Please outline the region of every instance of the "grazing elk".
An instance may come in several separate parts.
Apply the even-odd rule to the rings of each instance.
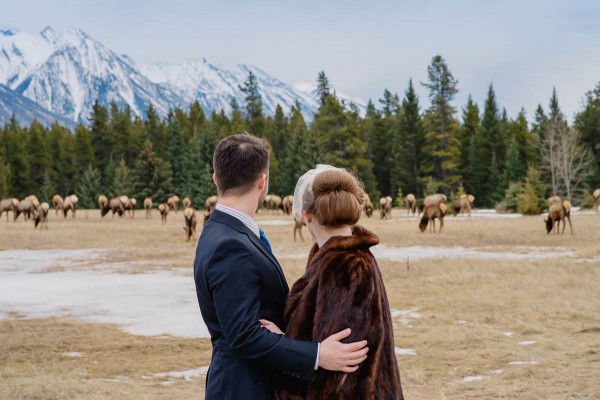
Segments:
[[[415,214],[417,210],[416,203],[416,199],[414,195],[415,194],[409,193],[405,198],[405,203],[407,210],[407,216],[411,214],[413,215]]]
[[[212,212],[216,207],[218,200],[217,196],[214,196],[214,195],[207,198],[205,204],[206,210],[208,213],[212,213]]]
[[[37,212],[34,218],[34,230],[39,225],[40,225],[40,229],[48,229],[48,221],[49,205],[47,202],[43,202],[39,207]]]
[[[13,213],[13,221],[16,221],[17,217],[17,210],[19,206],[19,200],[15,198],[7,198],[9,199],[4,199],[0,201],[0,218],[2,215],[2,213],[6,212],[6,219],[8,223],[8,213],[9,211]]]
[[[444,203],[435,204],[426,206],[423,210],[423,215],[419,224],[420,231],[424,232],[428,225],[431,220],[430,233],[433,228],[433,233],[436,233],[435,226],[435,219],[440,219],[440,226],[439,233],[441,233],[443,229],[444,223],[444,217],[447,211],[447,205]]]
[[[391,218],[392,202],[392,198],[389,196],[385,197],[382,197],[379,202],[380,206],[380,211],[381,219],[387,219]]]
[[[99,195],[98,200],[98,202],[100,210],[104,209],[108,204],[108,200],[106,196],[104,195]]]
[[[74,195],[67,196],[64,201],[63,210],[64,218],[66,218],[69,211],[70,210],[72,214],[72,218],[76,218],[76,213],[78,202],[78,198],[77,196],[73,194]]]
[[[600,211],[600,188],[594,190],[593,194],[595,201],[596,199],[595,208],[595,213],[599,213]]]
[[[169,197],[166,203],[170,209],[174,210],[176,214],[177,214],[179,206],[180,198],[176,195]]]
[[[267,195],[265,199],[266,205],[268,210],[273,211],[281,210],[284,211],[281,197],[276,195]]]
[[[367,217],[369,218],[372,216],[374,208],[373,204],[370,199],[369,195],[366,192],[365,194],[365,198],[363,206],[363,209]]]
[[[64,199],[59,194],[55,194],[52,199],[54,208],[55,210],[55,215],[58,215],[59,210],[62,211],[64,204]]]
[[[167,217],[169,213],[170,209],[169,205],[166,203],[161,203],[160,205],[159,203],[158,209],[161,215],[161,222],[163,225],[167,223]]]
[[[137,200],[134,198],[129,198],[127,197],[127,199],[124,203],[124,207],[128,214],[130,218],[134,218],[135,216],[135,208],[137,204]],[[125,197],[126,197],[126,196],[122,196]]]
[[[286,215],[290,215],[292,211],[293,203],[293,199],[294,199],[293,195],[287,195],[282,201],[282,206],[283,210]]]
[[[62,213],[65,219],[66,217],[67,219],[68,212],[71,211],[72,217],[73,218],[75,218],[78,201],[78,199],[76,195],[69,195],[64,198],[63,202]]]
[[[101,209],[101,217],[104,217],[107,213],[112,211],[112,216],[114,219],[114,214],[118,214],[120,218],[125,212],[125,205],[123,202],[122,196],[113,198],[106,202],[104,206]]]
[[[453,215],[455,216],[459,214],[463,215],[467,213],[470,218],[473,204],[475,199],[473,195],[462,194],[459,199],[454,209]]]
[[[544,220],[548,234],[554,230],[555,235],[559,233],[564,234],[566,224],[565,219],[568,220],[570,226],[571,234],[573,234],[572,224],[570,218],[571,203],[567,200],[560,202],[555,202],[550,205],[548,211],[548,217]],[[561,233],[559,232],[561,221],[563,225]]]
[[[153,203],[151,197],[146,197],[144,200],[144,207],[146,212],[145,215],[145,219],[151,219],[152,217],[151,212]]]
[[[192,203],[190,198],[189,197],[185,197],[183,200],[184,210],[190,207],[191,207]]]
[[[15,222],[22,213],[26,222],[30,217],[35,216],[40,203],[35,204],[33,200],[38,201],[36,200],[25,199],[20,201],[16,210]]]
[[[548,207],[549,207],[554,204],[561,203],[561,199],[560,196],[555,195],[553,196],[552,196],[547,199],[547,203]]]
[[[186,241],[190,241],[193,237],[195,240],[195,235],[196,227],[197,223],[194,209],[190,207],[184,209],[185,226],[183,228],[186,233],[187,237]]]
[[[296,233],[298,232],[303,242],[305,242],[305,241],[302,234],[302,227],[305,226],[306,226],[306,222],[304,218],[303,218],[299,221],[294,218],[295,225],[293,230],[294,242],[296,242]]]

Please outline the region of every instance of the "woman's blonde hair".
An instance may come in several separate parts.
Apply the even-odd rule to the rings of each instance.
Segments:
[[[365,198],[365,194],[361,184],[355,176],[348,172],[336,170],[330,170],[317,174],[312,184],[312,191],[314,195],[314,202],[308,211],[314,216],[319,224],[326,226],[355,225],[360,218]]]

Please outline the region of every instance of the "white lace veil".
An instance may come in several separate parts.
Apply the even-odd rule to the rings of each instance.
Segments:
[[[298,181],[294,193],[294,197],[292,211],[295,219],[299,221],[302,219],[302,211],[307,210],[311,207],[314,201],[314,194],[312,190],[312,185],[315,178],[319,173],[331,170],[346,171],[345,169],[333,167],[332,165],[318,164],[315,169],[308,170],[303,176],[301,176]]]

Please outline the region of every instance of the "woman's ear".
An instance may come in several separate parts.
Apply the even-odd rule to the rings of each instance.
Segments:
[[[302,211],[305,220],[306,220],[307,223],[312,223],[313,221],[313,215],[307,211],[305,210]]]

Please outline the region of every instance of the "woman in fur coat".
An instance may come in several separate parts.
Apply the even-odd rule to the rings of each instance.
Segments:
[[[296,218],[304,216],[309,231],[316,241],[310,252],[305,273],[292,287],[285,307],[286,336],[296,339],[322,341],[330,335],[349,327],[353,331],[347,341],[368,340],[369,352],[366,360],[360,364],[357,371],[352,373],[334,372],[318,369],[308,383],[284,379],[276,390],[276,399],[285,399],[373,399],[390,400],[403,399],[399,371],[394,349],[393,328],[389,304],[380,271],[370,248],[379,243],[378,237],[363,227],[356,225],[361,215],[364,193],[356,178],[344,170],[320,165],[301,177],[296,188],[294,203],[294,214]],[[277,328],[265,321],[261,321],[265,327],[275,331]]]

